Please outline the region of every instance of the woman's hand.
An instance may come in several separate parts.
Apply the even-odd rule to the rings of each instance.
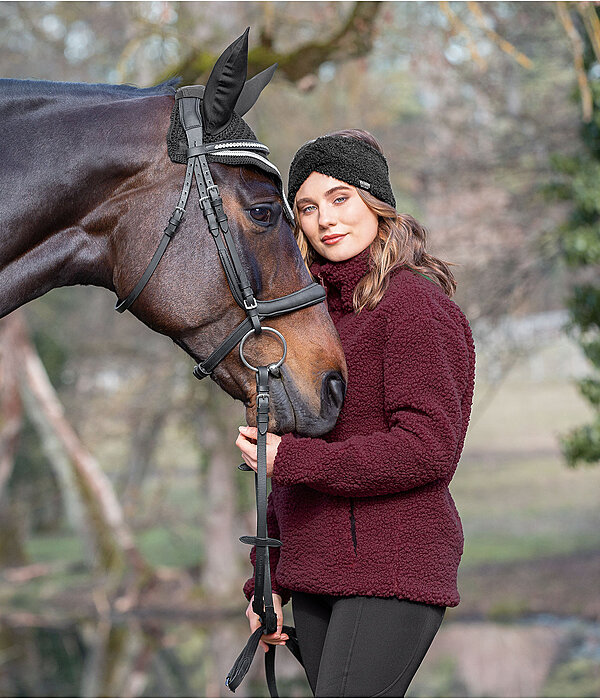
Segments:
[[[257,427],[241,426],[239,428],[240,433],[235,443],[241,451],[244,462],[256,472],[257,470],[257,446],[256,442],[257,436]],[[266,432],[267,441],[266,452],[267,472],[266,476],[271,479],[273,472],[273,465],[278,448],[282,438],[274,433]]]
[[[268,644],[285,645],[289,635],[282,633],[283,620],[282,599],[279,594],[273,593],[273,600],[274,610],[277,616],[277,631],[269,635],[262,634],[259,644],[266,653],[268,650]],[[252,633],[261,626],[261,619],[254,611],[252,607],[254,596],[252,597],[246,611],[246,615],[249,621],[251,632]]]

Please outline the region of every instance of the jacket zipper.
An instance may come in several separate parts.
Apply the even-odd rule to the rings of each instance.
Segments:
[[[354,502],[352,498],[350,500],[350,520],[352,537],[355,555],[357,554],[357,545],[356,532],[354,512]]]

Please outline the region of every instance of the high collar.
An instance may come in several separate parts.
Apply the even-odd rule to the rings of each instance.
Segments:
[[[319,255],[309,268],[312,274],[318,278],[326,289],[328,308],[334,310],[353,311],[353,294],[355,287],[369,270],[370,246],[361,252],[349,259],[337,262],[330,261]]]

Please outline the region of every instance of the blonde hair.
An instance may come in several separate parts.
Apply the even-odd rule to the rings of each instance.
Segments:
[[[378,199],[368,192],[359,188],[354,188],[370,210],[377,214],[379,223],[377,235],[370,246],[370,270],[358,283],[353,294],[354,311],[358,314],[365,307],[370,310],[374,309],[384,295],[389,285],[391,271],[396,268],[410,269],[429,277],[451,298],[456,290],[456,281],[450,269],[455,263],[446,262],[429,254],[426,250],[428,230],[409,214],[401,214],[393,207]],[[317,259],[318,255],[303,232],[299,222],[300,218],[298,208],[294,200],[293,209],[295,221],[294,234],[307,268]],[[369,132],[359,129],[347,129],[330,133],[329,136],[344,136],[365,141],[383,153],[381,146]]]

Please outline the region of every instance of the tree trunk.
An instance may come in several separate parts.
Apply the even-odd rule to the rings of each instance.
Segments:
[[[18,362],[15,349],[15,340],[18,328],[13,314],[2,322],[2,331],[0,337],[0,390],[1,394],[0,415],[0,507],[2,503],[4,491],[13,470],[15,456],[22,425],[22,404],[19,391],[18,370]]]
[[[0,568],[23,565],[28,562],[24,547],[25,535],[25,524],[18,504],[9,502],[6,488],[12,473],[22,424],[22,404],[19,391],[18,374],[18,362],[15,343],[15,337],[18,330],[14,317],[10,316],[3,321],[0,339],[0,389],[1,393],[0,412]]]
[[[22,368],[21,380],[26,394],[31,396],[32,417],[37,421],[47,446],[53,457],[53,465],[58,467],[59,480],[69,493],[76,491],[76,498],[67,497],[67,502],[78,501],[81,505],[81,512],[94,543],[100,570],[117,583],[126,569],[147,574],[151,571],[136,547],[133,536],[124,520],[123,513],[110,481],[102,471],[94,458],[80,441],[74,430],[64,417],[64,411],[38,355],[28,338],[25,324],[19,314],[18,340],[17,345]],[[65,455],[66,459],[60,459],[56,456],[60,448]],[[71,473],[67,476],[67,463]]]

